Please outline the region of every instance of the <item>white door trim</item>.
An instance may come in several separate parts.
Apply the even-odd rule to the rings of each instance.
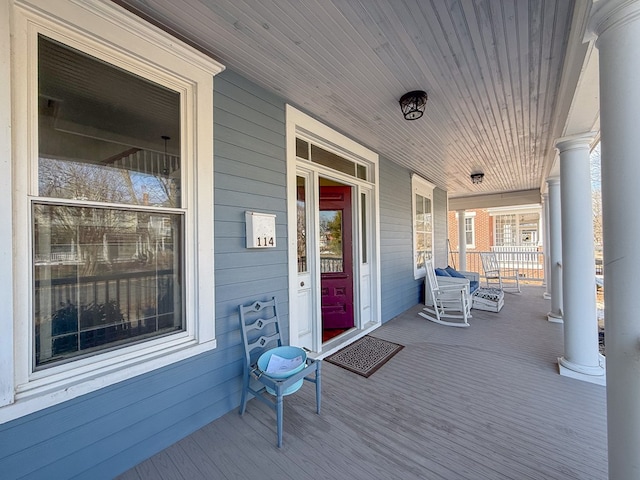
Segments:
[[[311,350],[310,356],[322,356],[350,342],[381,325],[380,249],[379,236],[379,188],[378,155],[372,151],[291,106],[287,104],[286,111],[287,208],[288,212],[289,311],[289,340],[291,344],[303,345]],[[320,295],[320,276],[318,271],[311,271],[312,308],[300,308],[298,293],[299,281],[297,267],[297,206],[296,177],[300,172],[299,168],[316,173],[307,177],[317,179],[319,175],[337,180],[353,187],[354,201],[354,245],[357,245],[354,257],[354,274],[358,284],[354,292],[354,302],[356,327],[351,334],[339,337],[336,342],[323,345],[321,336],[320,305],[317,300]],[[362,180],[330,170],[320,165],[296,159],[296,135],[308,138],[359,163],[367,164],[369,171],[369,181]],[[361,231],[360,192],[367,192],[367,263],[366,268],[368,287],[367,295],[362,294],[360,274],[363,270],[361,260]],[[298,337],[300,325],[309,325],[308,321],[301,323],[297,318],[305,312],[312,311],[315,316],[311,321],[314,326],[312,342]],[[314,211],[318,211],[316,188],[313,188],[315,198],[309,198],[306,204],[312,203]],[[368,309],[366,321],[362,322],[362,313],[363,297]],[[309,328],[302,328],[307,333]]]

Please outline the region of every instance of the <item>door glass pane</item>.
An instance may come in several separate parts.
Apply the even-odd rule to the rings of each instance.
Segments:
[[[367,258],[368,253],[367,250],[367,239],[368,241],[367,232],[367,215],[366,217],[367,209],[367,199],[366,194],[362,193],[361,196],[361,218],[362,230],[361,232],[362,244],[361,248],[362,252],[362,263],[367,263],[368,259]]]
[[[152,205],[168,207],[180,207],[181,168],[180,147],[180,94],[40,35],[38,43],[39,196],[133,205]]]
[[[184,329],[182,298],[183,280],[182,255],[183,215],[177,214],[139,212],[102,208],[52,205],[33,203],[34,230],[33,245],[35,363],[38,367],[172,332]]]
[[[306,181],[304,177],[297,176],[297,253],[298,273],[304,273],[308,271],[307,258],[307,239],[306,235],[307,229],[306,200]]]
[[[327,210],[320,212],[320,239],[319,243],[320,247],[321,273],[330,273],[343,272],[343,258],[342,235],[343,228],[342,221],[342,210]]]

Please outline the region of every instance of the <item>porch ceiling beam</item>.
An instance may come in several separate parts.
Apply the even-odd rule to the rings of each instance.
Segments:
[[[530,204],[537,204],[541,203],[541,194],[539,190],[535,189],[509,192],[497,194],[481,195],[469,196],[453,198],[449,198],[448,205],[448,210],[451,211],[473,209],[523,205]]]

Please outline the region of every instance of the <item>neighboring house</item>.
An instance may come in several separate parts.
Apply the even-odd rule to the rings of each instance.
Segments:
[[[4,271],[4,314],[0,320],[4,338],[0,352],[0,465],[1,477],[110,478],[238,406],[243,359],[237,311],[238,304],[277,296],[290,342],[307,347],[314,356],[327,355],[420,302],[425,260],[433,256],[439,265],[446,264],[447,194],[410,170],[393,163],[301,111],[206,56],[111,3],[50,2],[11,3],[0,30],[13,26],[12,63],[2,65],[3,77],[15,79],[10,98],[1,97],[0,111],[12,113],[13,151],[11,188],[3,192],[3,205],[12,205],[12,220],[0,232],[4,252],[12,252],[14,270]],[[319,291],[348,289],[341,306],[348,314],[330,327],[344,333],[323,343],[331,308]],[[267,215],[249,231],[247,211]],[[340,269],[349,280],[341,285],[330,274]],[[331,262],[318,257],[319,251],[331,250]],[[1,45],[6,59],[10,45]],[[321,223],[329,231],[319,235]]]
[[[486,209],[479,209],[477,210],[469,210],[465,211],[465,237],[467,251],[490,251],[493,241],[494,236],[493,227],[493,220]],[[450,247],[453,251],[459,251],[458,228],[458,212],[450,211],[448,214],[448,231]]]
[[[499,247],[521,247],[525,249],[537,248],[542,245],[542,230],[541,205],[524,205],[522,206],[469,210],[465,211],[465,238],[467,251],[490,251]],[[458,229],[458,212],[450,211],[448,215],[448,229],[449,241],[452,249],[459,250]]]
[[[541,205],[528,205],[465,210],[466,269],[482,273],[482,267],[478,252],[497,252],[500,264],[507,269],[518,269],[520,277],[535,281],[544,281],[544,259],[542,253],[542,226]],[[449,255],[449,263],[460,265],[459,256],[458,211],[448,211]]]

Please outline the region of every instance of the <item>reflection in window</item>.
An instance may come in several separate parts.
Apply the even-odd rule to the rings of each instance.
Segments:
[[[39,196],[136,205],[156,205],[180,207],[181,162],[180,157],[180,95],[175,92],[40,35],[38,44],[39,54],[38,84],[39,88]]]
[[[297,253],[298,273],[304,273],[308,271],[307,258],[307,241],[306,234],[307,230],[306,209],[306,195],[305,178],[298,176],[297,179]]]
[[[343,262],[343,256],[342,233],[343,229],[342,220],[342,210],[328,210],[320,212],[320,239],[319,243],[320,247],[321,273],[335,273],[344,271]]]
[[[124,211],[103,208],[59,206],[34,203],[33,208],[34,230],[34,285],[35,359],[38,366],[142,339],[154,335],[184,329],[182,309],[182,264],[180,239],[182,235],[182,215]]]
[[[367,233],[367,197],[365,193],[361,193],[361,239],[362,243],[361,247],[362,257],[361,262],[365,265],[368,261],[368,255],[367,246],[368,242]]]
[[[418,194],[415,194],[415,207],[416,215],[414,221],[414,229],[416,241],[416,267],[419,269],[425,267],[425,262],[432,257],[432,230],[433,232],[432,222],[431,199]]]

